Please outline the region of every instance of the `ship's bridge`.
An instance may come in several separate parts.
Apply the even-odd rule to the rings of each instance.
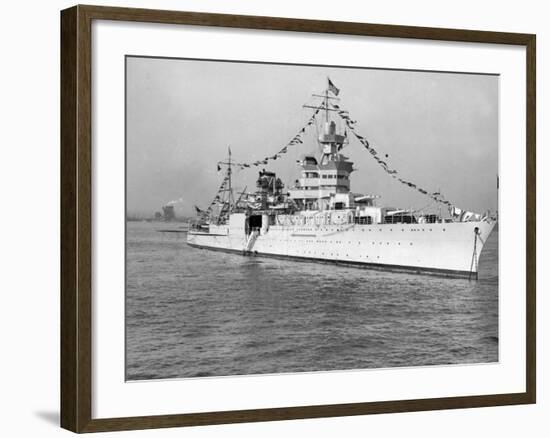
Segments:
[[[313,156],[306,156],[301,162],[301,177],[296,182],[296,186],[289,190],[290,197],[301,208],[308,210],[316,210],[335,209],[354,208],[354,197],[350,192],[350,175],[353,170],[353,163],[346,157],[339,152],[345,140],[345,136],[337,134],[335,123],[326,121],[323,132],[319,135],[319,142],[322,148],[322,154],[319,160]]]

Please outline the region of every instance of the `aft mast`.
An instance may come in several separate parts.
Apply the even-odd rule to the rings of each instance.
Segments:
[[[219,213],[218,218],[218,222],[220,222],[224,214],[228,215],[233,212],[235,205],[232,183],[232,168],[234,164],[232,160],[232,154],[230,146],[228,146],[228,156],[227,161],[222,161],[218,162],[218,169],[220,169],[220,166],[226,166],[226,172],[227,184],[226,188],[222,188],[220,192],[224,193],[222,200],[222,207]]]
[[[234,206],[234,199],[232,185],[232,156],[231,149],[228,145],[228,160],[227,164],[228,186],[228,200],[229,210],[230,214],[233,210]]]

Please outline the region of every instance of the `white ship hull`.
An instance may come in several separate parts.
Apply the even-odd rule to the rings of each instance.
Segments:
[[[232,220],[229,225],[210,226],[209,232],[189,231],[187,243],[194,247],[260,255],[326,262],[351,264],[374,268],[394,270],[408,270],[454,276],[469,276],[476,273],[481,251],[495,224],[487,221],[413,224],[383,224],[361,225],[357,224],[310,226],[274,225],[264,226],[252,236],[241,227],[238,220]]]

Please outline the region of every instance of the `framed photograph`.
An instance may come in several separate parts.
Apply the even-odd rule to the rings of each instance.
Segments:
[[[76,6],[61,12],[61,426],[77,433],[536,403],[535,309],[535,35],[511,33],[88,6]]]

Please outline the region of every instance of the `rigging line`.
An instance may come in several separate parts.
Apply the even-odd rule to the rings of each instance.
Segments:
[[[307,122],[294,136],[291,140],[289,140],[283,148],[284,149],[297,144],[303,144],[303,141],[301,141],[301,136],[305,133],[307,127],[312,124],[316,124],[316,117],[320,110],[318,107],[314,112],[309,118]],[[222,192],[229,177],[231,172],[231,163],[230,163],[226,171],[226,175],[219,188],[216,195],[207,210],[211,211],[212,207],[216,202],[218,198],[218,195]],[[237,166],[238,170],[244,170],[244,163],[232,163],[232,164]],[[274,159],[270,157],[278,156],[280,154],[278,153],[272,156],[267,157],[260,162],[272,160]],[[257,167],[254,163],[258,163],[260,160],[253,163],[246,163],[248,167],[252,166]],[[218,162],[218,166],[221,164],[228,164],[223,162]],[[285,155],[288,151],[286,149],[284,153]],[[294,141],[298,138],[300,141]]]
[[[355,131],[355,126],[356,121],[354,121],[350,118],[349,111],[343,110],[338,111],[339,116],[343,119],[348,128],[352,131],[355,136],[365,148],[367,148],[375,160],[384,171],[403,184],[408,186],[425,195],[437,202],[451,207],[453,204],[444,197],[439,190],[436,192],[429,192],[426,190],[411,182],[395,176],[398,172],[392,168],[383,160],[377,157],[378,153],[376,149],[369,144],[368,140]]]
[[[418,209],[413,210],[413,212],[423,211],[423,210],[428,208],[437,203],[433,199],[432,201],[422,207]]]
[[[228,173],[226,173],[226,174],[216,193],[216,194],[210,204],[206,211],[210,213],[213,207],[219,200],[219,195],[224,189],[229,177]]]
[[[385,151],[380,151],[380,149],[376,149],[379,155],[383,155],[386,159],[391,160],[393,165],[396,162],[402,168],[407,166],[409,164],[407,162],[397,155],[392,153],[391,154]],[[432,177],[430,173],[423,173],[421,179],[426,180],[427,184],[432,186],[437,187],[442,181],[436,181],[436,179]],[[380,148],[379,146],[376,147]]]
[[[278,152],[273,155],[266,157],[262,160],[257,160],[253,162],[245,163],[235,163],[238,167],[245,168],[254,166],[255,167],[262,163],[264,161],[271,161],[275,159],[273,157],[282,155],[287,153],[289,147],[298,145],[299,144],[303,144],[302,137],[308,127],[315,122],[315,121],[320,109],[318,107],[309,118],[305,125],[302,126],[298,131]],[[284,148],[285,152],[281,152]]]

